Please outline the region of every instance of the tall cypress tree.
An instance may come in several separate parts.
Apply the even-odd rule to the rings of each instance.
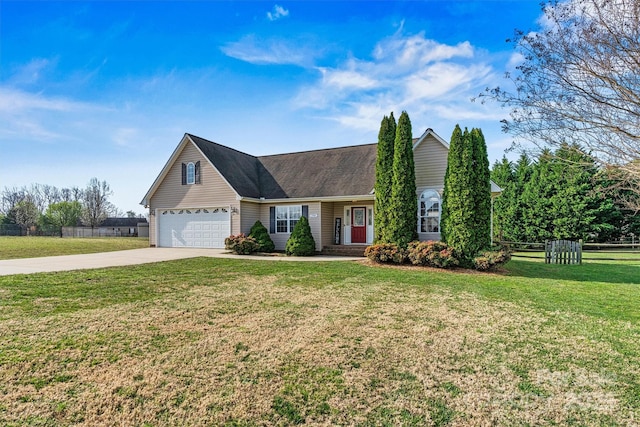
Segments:
[[[472,236],[474,242],[473,245],[475,252],[488,248],[491,243],[491,187],[489,163],[485,139],[481,130],[474,128],[471,132],[471,139],[473,146],[473,160],[472,165],[474,172],[473,182],[474,214],[473,226],[474,230]]]
[[[413,151],[413,140],[411,123],[407,112],[403,111],[398,121],[395,139],[394,150],[392,190],[390,209],[391,223],[390,221],[391,241],[402,247],[406,247],[410,241],[417,239],[417,200]]]
[[[466,128],[463,134],[460,125],[456,125],[451,138],[444,184],[441,220],[441,237],[444,242],[457,249],[462,258],[463,263],[468,260],[474,255],[472,247],[472,238],[474,213],[474,198],[472,194],[472,179],[474,172],[472,167],[473,151],[470,134]]]
[[[375,236],[375,241],[382,243],[390,243],[389,227],[390,217],[389,207],[391,202],[393,175],[394,143],[395,143],[396,125],[395,119],[392,111],[389,117],[385,116],[382,120],[379,132],[378,139],[376,166],[376,178],[374,190],[376,200],[375,205],[375,216],[374,220]]]

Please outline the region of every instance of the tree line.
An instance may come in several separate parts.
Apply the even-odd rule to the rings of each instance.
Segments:
[[[598,166],[595,160],[578,145],[564,143],[555,150],[545,149],[534,159],[523,153],[515,163],[504,157],[493,164],[490,178],[503,189],[502,194],[494,200],[494,232],[499,240],[518,242],[542,242],[548,239],[581,239],[594,242],[609,242],[640,233],[640,219],[625,201],[625,193],[631,191],[620,188],[612,195],[611,178],[607,169]]]
[[[510,40],[521,61],[513,71],[505,74],[505,85],[488,89],[479,96],[485,100],[492,100],[509,109],[509,117],[503,120],[503,130],[514,137],[514,147],[528,151],[535,150],[540,157],[531,171],[523,164],[522,169],[547,176],[544,168],[555,168],[555,162],[548,159],[550,150],[558,150],[564,155],[566,143],[577,144],[590,154],[585,166],[588,171],[594,160],[601,169],[609,172],[609,179],[598,180],[598,191],[612,190],[611,198],[621,202],[631,209],[640,211],[640,60],[640,3],[636,0],[549,0],[541,3],[543,15],[536,30],[518,30]],[[593,198],[583,201],[591,207],[585,209],[586,218],[566,220],[574,226],[563,225],[559,219],[525,219],[527,224],[521,235],[532,239],[566,232],[578,235],[595,234],[597,239],[606,236],[611,225],[633,228],[626,212],[602,206]],[[551,200],[544,196],[540,202],[522,200],[535,206],[546,204],[555,211],[558,195]],[[618,218],[614,220],[603,220],[612,211]],[[594,204],[602,207],[607,213],[599,212]],[[536,207],[533,211],[536,215],[542,212]],[[566,206],[568,215],[574,213]],[[515,203],[513,209],[519,209]]]
[[[58,188],[54,186],[45,184],[34,184],[28,186],[10,188],[6,187],[0,192],[0,224],[13,224],[18,226],[28,234],[39,230],[46,233],[62,233],[62,226],[75,226],[80,224],[94,228],[108,217],[123,216],[122,212],[110,202],[109,198],[113,193],[107,181],[101,181],[94,177],[90,180],[85,188],[74,187],[68,188]],[[136,216],[135,212],[129,211],[126,216],[132,217]]]

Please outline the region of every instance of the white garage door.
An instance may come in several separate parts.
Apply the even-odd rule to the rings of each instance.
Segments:
[[[196,209],[162,209],[157,212],[160,247],[185,247],[208,248],[224,248],[224,239],[230,235],[230,217],[228,208],[198,208]]]

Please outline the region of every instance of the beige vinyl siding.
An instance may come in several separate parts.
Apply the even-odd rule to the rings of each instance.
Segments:
[[[335,203],[331,202],[321,203],[320,213],[321,211],[321,225],[322,229],[321,236],[321,245],[322,247],[334,244],[334,229],[335,225],[334,206]]]
[[[236,199],[236,193],[220,175],[210,163],[190,141],[185,146],[149,201],[150,211],[154,215],[157,208],[187,208],[210,207],[234,207],[239,210],[239,203]],[[182,163],[196,162],[200,161],[200,172],[201,184],[182,185]],[[156,246],[156,218],[152,215],[150,223],[150,245]],[[231,230],[232,234],[240,233],[240,223],[238,214],[231,214]]]
[[[444,176],[446,171],[447,163],[448,149],[437,140],[432,135],[428,135],[414,151],[414,160],[416,172],[416,188],[426,188],[441,189],[444,185]]]
[[[295,203],[261,204],[260,215],[260,220],[269,231],[270,229],[270,206],[276,206],[299,205],[307,205],[308,207],[309,218],[308,219],[313,237],[316,244],[316,251],[320,251],[322,249],[321,242],[321,221],[320,202],[299,202]],[[276,250],[285,250],[286,243],[290,235],[287,233],[269,233],[275,245]]]
[[[431,135],[428,135],[414,151],[414,160],[416,172],[416,187],[418,202],[423,190],[430,189],[436,190],[442,197],[442,192],[444,185],[444,176],[446,172],[448,152],[447,148],[443,145]],[[418,233],[419,240],[423,241],[428,240],[440,240],[440,233]],[[416,208],[416,230],[418,226],[418,205]]]
[[[261,205],[257,203],[248,202],[242,201],[240,204],[240,215],[241,221],[240,232],[248,235],[251,229],[257,220],[260,220],[263,224],[268,229],[269,225],[268,220],[266,223],[260,219],[260,215]]]

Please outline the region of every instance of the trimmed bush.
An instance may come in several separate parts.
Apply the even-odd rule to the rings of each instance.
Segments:
[[[230,250],[235,253],[241,255],[246,255],[257,252],[259,249],[259,243],[253,238],[242,233],[237,235],[232,235],[225,239],[225,249]]]
[[[382,243],[369,246],[365,249],[365,256],[371,260],[378,263],[394,263],[401,264],[405,262],[406,258],[406,251],[397,245],[390,243]]]
[[[473,259],[474,268],[479,271],[493,271],[510,261],[511,257],[509,250],[503,247],[499,247],[492,250],[482,252]]]
[[[275,246],[265,226],[258,220],[252,227],[250,231],[249,236],[255,239],[259,246],[258,251],[263,252],[272,252],[275,250]]]
[[[302,216],[295,226],[285,246],[285,251],[287,255],[302,256],[310,256],[315,255],[315,242],[310,229],[309,223],[306,217]]]
[[[409,243],[407,257],[412,264],[416,265],[440,268],[450,268],[458,265],[459,261],[456,256],[454,249],[442,242],[438,241],[415,241]]]

